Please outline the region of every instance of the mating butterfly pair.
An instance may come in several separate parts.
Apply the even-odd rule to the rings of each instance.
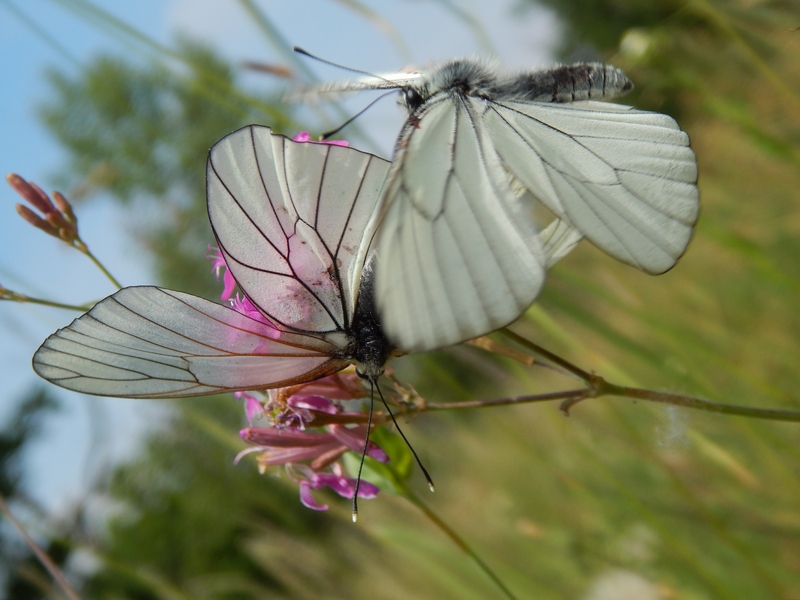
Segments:
[[[92,394],[129,397],[171,397],[286,386],[330,374],[353,362],[364,376],[374,381],[393,354],[436,349],[491,332],[513,321],[537,298],[547,269],[585,237],[612,256],[653,274],[670,269],[687,247],[698,212],[697,167],[687,136],[669,116],[597,101],[626,92],[632,85],[620,70],[595,63],[499,77],[482,62],[462,60],[448,62],[435,71],[329,85],[321,91],[398,88],[410,113],[398,139],[393,164],[349,147],[292,141],[255,125],[230,134],[211,149],[207,169],[209,217],[221,252],[232,275],[258,313],[250,315],[186,294],[152,287],[126,288],[98,303],[92,310],[48,338],[32,359],[37,374],[63,387]],[[544,206],[552,217],[546,226],[535,222],[534,212]]]

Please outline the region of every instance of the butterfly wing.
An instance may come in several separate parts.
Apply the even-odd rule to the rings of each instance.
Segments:
[[[263,314],[281,327],[300,332],[325,335],[340,345],[344,343],[341,338],[350,328],[358,292],[375,210],[390,163],[373,155],[337,145],[295,142],[271,133],[269,127],[249,126],[230,134],[215,145],[210,152],[207,171],[209,217],[221,251],[231,272],[244,292]]]
[[[542,230],[539,236],[546,259],[545,267],[548,269],[563,258],[572,251],[579,242],[583,239],[583,235],[568,222],[560,219],[554,219],[546,228]]]
[[[234,277],[249,299],[272,321],[253,319],[229,308],[193,296],[152,287],[127,288],[100,302],[91,311],[49,337],[34,356],[34,368],[40,376],[69,389],[92,394],[142,398],[192,396],[235,390],[281,387],[315,379],[338,371],[349,363],[342,354],[350,340],[353,313],[366,256],[370,222],[389,166],[385,161],[352,149],[328,145],[295,143],[260,127],[247,127],[225,138],[211,149],[208,166],[208,201],[210,218],[221,250]]]
[[[376,234],[377,261],[376,294],[378,309],[388,337],[406,351],[425,351],[460,342],[505,326],[519,316],[534,300],[543,283],[546,260],[536,229],[511,189],[511,182],[494,153],[472,99],[454,99],[443,94],[433,98],[406,123],[400,136],[383,201],[383,218]]]
[[[684,252],[690,240],[699,209],[696,160],[687,136],[670,116],[614,104],[590,101],[559,104],[524,102],[486,102],[482,115],[494,147],[505,167],[538,199],[558,216],[565,219],[598,247],[620,260],[653,274],[668,271]]]
[[[188,294],[152,287],[128,287],[103,300],[88,312],[49,337],[33,356],[33,367],[37,374],[55,384],[74,391],[97,395],[139,398],[159,398],[204,395],[228,391],[286,386],[331,374],[346,366],[347,361],[331,357],[337,348],[320,338],[281,331],[267,323],[257,321],[224,306]]]

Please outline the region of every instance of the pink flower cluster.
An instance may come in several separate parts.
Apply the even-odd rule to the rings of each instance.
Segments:
[[[289,476],[299,484],[301,503],[315,510],[327,510],[327,505],[317,504],[310,491],[328,486],[343,497],[352,498],[355,492],[356,480],[345,475],[339,460],[348,450],[359,454],[363,451],[367,435],[363,412],[347,412],[339,401],[364,398],[365,390],[359,377],[353,372],[345,372],[304,384],[269,391],[267,397],[251,392],[240,392],[236,394],[244,403],[250,426],[240,432],[241,438],[253,446],[240,453],[236,460],[247,454],[256,453],[259,469],[263,472],[270,466],[284,465]],[[380,462],[388,462],[388,455],[371,440],[367,445],[367,456]],[[375,498],[379,488],[363,480],[358,491],[359,498]],[[269,426],[253,426],[253,420],[265,419]]]

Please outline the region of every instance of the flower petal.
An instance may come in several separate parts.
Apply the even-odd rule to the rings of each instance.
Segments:
[[[336,414],[337,408],[335,404],[328,399],[317,395],[295,395],[290,397],[287,403],[291,408],[309,409],[330,414]]]
[[[333,473],[315,473],[312,478],[310,485],[315,489],[319,489],[326,486],[332,489],[341,496],[347,498],[352,498],[355,492],[357,480],[355,479]],[[358,498],[371,499],[377,496],[379,489],[374,485],[362,479],[359,485],[359,491]]]
[[[367,434],[366,427],[362,427],[348,428],[342,425],[333,424],[329,426],[329,430],[334,437],[340,442],[355,452],[359,453],[363,452],[365,440]],[[378,445],[371,441],[367,443],[367,455],[375,460],[379,462],[389,462],[389,458],[383,450]]]
[[[251,426],[255,417],[264,414],[264,408],[262,402],[252,394],[240,391],[234,393],[235,398],[239,400],[243,400],[247,421]]]
[[[323,511],[328,510],[328,506],[319,504],[316,502],[311,493],[311,484],[307,481],[302,481],[299,483],[300,497],[301,503],[308,508],[319,511]]]
[[[245,441],[254,445],[281,448],[304,447],[316,447],[324,445],[341,444],[333,435],[326,433],[307,433],[300,431],[283,429],[279,430],[271,427],[248,427],[240,430],[240,437]]]
[[[331,444],[331,445],[312,448],[294,447],[296,448],[260,448],[264,451],[258,456],[258,461],[259,465],[266,467],[298,463],[303,461],[312,460],[317,457],[333,451],[342,452],[346,449],[342,445]]]

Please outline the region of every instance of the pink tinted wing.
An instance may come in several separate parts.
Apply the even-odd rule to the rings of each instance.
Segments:
[[[337,348],[323,339],[278,330],[269,323],[255,320],[224,306],[184,293],[146,286],[126,288],[101,301],[91,310],[48,338],[33,356],[33,366],[37,374],[55,384],[74,391],[97,395],[139,398],[197,396],[236,390],[281,387],[315,379],[336,372],[349,363],[333,356]]]
[[[321,335],[349,332],[367,249],[365,241],[371,239],[372,218],[389,165],[387,161],[348,147],[314,143],[298,143],[273,133],[266,127],[248,126],[231,134],[212,147],[207,166],[207,188],[209,216],[221,251],[231,272],[242,289],[263,314],[284,329]]]

